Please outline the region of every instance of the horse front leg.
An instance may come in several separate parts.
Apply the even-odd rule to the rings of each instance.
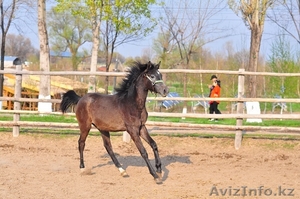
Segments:
[[[139,135],[139,129],[133,130],[134,131],[128,129],[129,134],[130,132],[131,137],[139,151],[141,155],[145,161],[148,167],[150,173],[154,178],[154,179],[157,184],[161,184],[162,182],[161,178],[160,177],[155,171],[149,160],[147,151],[146,150],[143,145]]]
[[[159,155],[158,148],[156,143],[151,137],[149,134],[149,133],[146,127],[144,126],[142,126],[140,133],[140,135],[151,147],[153,151],[155,158],[155,165],[157,170],[156,171],[159,177],[162,178],[162,177],[161,160]]]
[[[103,141],[104,146],[107,152],[111,158],[115,165],[119,170],[119,171],[123,177],[127,177],[129,176],[126,172],[122,167],[118,160],[117,159],[112,149],[112,147],[110,139],[110,135],[108,131],[101,131],[100,130]]]

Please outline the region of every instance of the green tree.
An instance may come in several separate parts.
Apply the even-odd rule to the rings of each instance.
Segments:
[[[72,15],[70,11],[66,10],[59,12],[53,8],[48,12],[48,16],[47,20],[51,45],[51,49],[56,52],[64,52],[68,50],[71,54],[72,66],[73,70],[76,71],[81,60],[78,56],[78,51],[81,46],[87,42],[91,41],[92,34],[90,34],[91,28],[89,22],[85,19],[77,15]]]
[[[96,0],[98,1],[92,0],[56,0],[57,4],[56,9],[59,11],[69,10],[73,15],[77,15],[82,17],[88,20],[92,27],[92,42],[93,44],[91,54],[91,63],[90,70],[92,73],[96,72],[97,64],[98,52],[100,44],[100,27],[105,10],[107,10],[104,5],[104,3],[108,2],[110,0]],[[95,92],[96,90],[96,80],[94,75],[89,76],[88,92]]]
[[[103,43],[105,55],[106,65],[106,71],[110,71],[109,70],[115,50],[117,47],[123,44],[137,41],[142,39],[146,36],[152,31],[156,24],[156,19],[152,18],[149,6],[155,3],[155,0],[146,1],[134,0],[129,0],[125,1],[110,1],[109,7],[109,15],[104,19],[106,23],[102,23],[101,28],[101,35]],[[106,77],[106,93],[108,88],[108,77]]]
[[[250,28],[251,32],[250,51],[249,64],[244,66],[246,66],[246,71],[257,72],[258,66],[260,48],[261,42],[264,26],[266,14],[267,10],[279,0],[228,0],[228,3],[231,9],[244,20],[245,24]],[[256,76],[251,75],[250,77],[246,76],[246,85],[249,85],[246,89],[246,94],[250,97],[255,98],[257,94],[257,87]]]
[[[272,43],[271,54],[269,57],[269,65],[271,72],[286,73],[300,73],[300,67],[296,64],[292,54],[291,55],[292,50],[290,44],[287,40],[284,35],[281,35]],[[269,90],[268,92],[274,94],[280,95],[283,97],[299,97],[299,77],[270,77],[268,86]]]
[[[216,23],[215,20],[210,20],[217,14],[226,7],[226,5],[223,0],[190,1],[190,0],[171,0],[164,3],[161,19],[161,33],[165,35],[160,37],[164,38],[161,49],[168,47],[168,51],[164,52],[164,50],[160,51],[162,52],[161,57],[178,55],[176,59],[177,63],[172,65],[174,65],[181,67],[185,69],[189,69],[191,60],[193,55],[206,44],[216,40],[224,36],[225,28],[220,26],[221,23]],[[184,74],[183,81],[183,95],[187,98],[187,74]],[[185,100],[184,105],[184,109],[188,108]],[[214,33],[219,33],[219,36],[214,35]],[[170,42],[167,46],[165,42]],[[221,22],[220,18],[219,22]]]
[[[143,29],[143,26],[138,22],[142,19],[151,17],[151,14],[149,6],[155,3],[157,0],[146,0],[148,1],[140,0],[101,0],[97,1],[91,0],[57,0],[58,4],[57,9],[63,10],[67,9],[71,10],[72,14],[78,15],[83,17],[89,20],[92,27],[93,36],[92,37],[93,46],[92,50],[91,67],[91,72],[96,72],[97,60],[98,52],[100,44],[100,28],[104,26],[106,30],[101,30],[106,34],[104,46],[106,46],[107,57],[113,55],[113,53],[117,43],[117,38],[119,38],[120,44],[126,40],[120,38],[120,36],[125,36],[125,39],[129,35],[137,35],[140,33],[137,28]],[[89,92],[95,92],[95,77],[91,75],[89,83]],[[105,20],[107,25],[101,23]],[[108,48],[111,48],[110,53]],[[109,67],[108,62],[106,67]],[[111,37],[112,34],[116,34],[114,35]]]
[[[164,33],[162,32],[158,34],[157,38],[155,39],[154,40],[153,44],[153,48],[156,54],[157,58],[158,59],[162,61],[162,68],[168,68],[168,67],[173,65],[176,63],[178,63],[178,59],[177,61],[175,56],[173,60],[171,57],[171,54],[170,54],[173,50],[174,45],[171,45],[172,37],[171,33],[167,31]]]

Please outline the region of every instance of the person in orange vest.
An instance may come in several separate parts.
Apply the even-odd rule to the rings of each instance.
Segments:
[[[212,85],[209,85],[210,92],[209,97],[212,98],[219,98],[221,93],[221,87],[220,83],[222,83],[218,79],[216,75],[212,75],[211,77]],[[216,100],[209,102],[209,113],[212,114],[221,114],[220,109],[219,111],[218,106],[220,102]],[[218,119],[213,119],[213,118],[208,121],[218,121]]]

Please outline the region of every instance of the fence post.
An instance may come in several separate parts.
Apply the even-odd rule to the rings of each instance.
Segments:
[[[14,95],[15,99],[17,99],[14,103],[14,110],[21,110],[21,104],[19,100],[21,98],[22,86],[22,74],[16,74],[15,81],[15,90]],[[13,61],[13,65],[15,65],[17,73],[18,72],[22,71],[22,64],[20,59],[18,58],[17,58]],[[17,137],[19,136],[20,126],[18,125],[14,125],[13,128],[13,137]],[[20,113],[14,113],[13,120],[14,122],[18,122],[20,119]]]
[[[236,126],[235,143],[235,149],[239,149],[241,146],[242,139],[242,135],[243,131],[241,127],[242,127],[243,123],[243,118],[237,118],[236,122]],[[242,98],[244,94],[244,83],[245,79],[244,74],[239,74],[238,79],[238,98]],[[237,101],[237,114],[243,114],[244,104],[245,103],[241,101]],[[243,72],[246,70],[244,69],[239,69],[239,72]]]

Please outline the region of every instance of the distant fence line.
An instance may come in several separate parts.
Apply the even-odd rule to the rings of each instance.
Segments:
[[[224,119],[228,118],[235,119],[253,119],[257,118],[266,119],[298,119],[300,118],[300,114],[235,114],[237,113],[229,114],[210,114],[190,113],[175,113],[155,112],[148,112],[148,116],[165,117],[187,118],[217,118]],[[29,114],[48,115],[62,115],[62,113],[60,112],[46,112],[36,111],[16,110],[0,110],[1,113],[5,113],[12,114],[10,113],[19,114]],[[66,113],[63,115],[75,116],[75,113]],[[237,127],[235,126],[235,128],[239,128]],[[299,126],[299,130],[300,132],[300,128]]]
[[[223,98],[218,98],[218,101],[222,101],[235,102],[239,101],[240,102],[285,102],[296,103],[300,103],[300,99],[298,98],[225,98],[221,97]],[[201,98],[181,97],[172,98],[170,97],[147,97],[147,100],[159,101],[170,100],[177,99],[175,100],[182,101],[210,101],[216,99],[214,98],[205,97]],[[0,97],[0,101],[4,101],[8,100],[16,102],[46,102],[59,103],[62,101],[59,99],[42,99],[26,98],[6,97]]]
[[[243,102],[288,102],[299,103],[300,99],[288,98],[290,99],[282,98],[246,98],[242,97],[244,92],[244,75],[268,76],[289,77],[300,77],[300,73],[282,73],[260,72],[247,72],[242,69],[238,71],[214,70],[199,70],[177,69],[160,69],[160,73],[168,73],[209,74],[215,73],[220,74],[238,75],[238,98],[218,98],[219,101],[224,101],[237,102],[237,114],[223,114],[219,115],[207,114],[185,113],[173,113],[153,112],[149,112],[149,116],[166,117],[201,118],[235,118],[237,122],[236,126],[214,125],[198,125],[198,126],[211,128],[215,127],[220,129],[224,128],[236,130],[236,134],[235,145],[237,149],[241,146],[242,133],[243,130],[249,129],[249,127],[243,127],[241,121],[244,119],[254,118],[269,119],[300,119],[300,114],[244,114],[243,109]],[[69,71],[50,71],[52,72],[38,71],[4,70],[0,70],[0,74],[14,74],[19,77],[23,75],[38,75],[61,76],[79,75],[82,76],[103,76],[122,77],[126,76],[127,72],[95,72]],[[50,113],[34,111],[24,111],[16,109],[11,111],[5,110],[0,110],[1,113],[14,113],[14,121],[10,122],[6,121],[4,122],[0,122],[0,126],[13,126],[16,132],[12,134],[18,137],[18,129],[22,126],[49,126],[54,124],[52,123],[45,123],[41,124],[40,122],[20,122],[19,119],[20,114],[62,114],[60,113]],[[33,99],[17,97],[20,96],[21,90],[21,86],[16,84],[15,97],[0,97],[0,101],[10,100],[16,103],[25,102],[43,102],[60,103],[62,100],[54,99]],[[210,101],[216,98],[196,98],[178,97],[174,98],[152,97],[147,97],[148,100],[160,101],[167,100],[194,101]],[[294,130],[300,132],[300,128],[289,128]],[[69,124],[61,124],[58,126],[72,126]],[[278,127],[277,130],[288,129],[288,128]],[[264,127],[253,127],[253,129],[261,129]],[[276,127],[272,127],[271,129],[276,129]],[[150,126],[151,122],[147,122]],[[156,125],[153,122],[152,125]]]
[[[42,71],[20,71],[9,69],[7,70],[0,70],[0,74],[4,74],[27,75],[38,75],[61,76],[66,76],[75,75],[88,76],[92,75],[97,76],[122,77],[126,76],[127,72],[99,72],[77,71],[52,71],[48,72]],[[175,73],[204,74],[209,74],[216,73],[220,74],[243,75],[267,76],[290,77],[300,77],[300,73],[288,73],[256,72],[238,71],[216,70],[202,70],[180,69],[160,69],[160,73]],[[299,103],[300,99],[294,98],[244,98],[245,97],[237,98],[225,98],[221,97],[223,98],[218,98],[218,101],[222,101],[237,102],[237,101],[244,102],[254,102],[252,101],[261,102],[290,102]],[[9,100],[19,102],[45,102],[60,103],[60,100],[56,99],[31,99],[27,98],[5,97],[0,97],[0,101]],[[199,101],[199,98],[176,97],[176,100],[185,101]],[[166,100],[166,98],[158,97],[148,97],[147,99],[151,100],[155,100],[159,101]],[[204,101],[208,101],[212,98],[205,97],[200,99]]]
[[[252,72],[240,70],[236,71],[224,70],[209,70],[187,69],[160,69],[161,74],[162,73],[177,73],[198,74],[211,74],[218,73],[222,74],[239,75],[244,75],[267,76],[288,77],[300,77],[300,73],[285,73],[263,72]],[[50,72],[42,71],[26,71],[28,70],[18,71],[10,69],[5,69],[7,70],[0,70],[0,74],[11,74],[32,75],[39,75],[62,76],[75,75],[88,76],[92,75],[97,76],[106,76],[121,77],[126,75],[128,73],[124,72],[102,72],[78,71],[48,71]]]

